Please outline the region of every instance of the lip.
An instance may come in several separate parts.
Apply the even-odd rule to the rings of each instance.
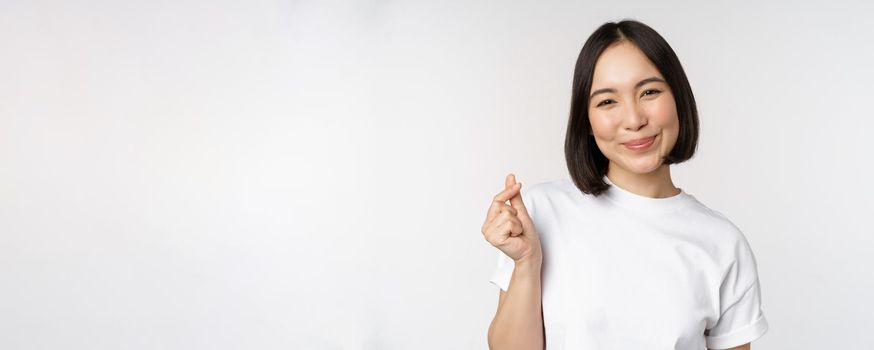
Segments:
[[[632,150],[638,151],[646,149],[652,145],[657,135],[656,135],[645,138],[637,139],[622,144]]]

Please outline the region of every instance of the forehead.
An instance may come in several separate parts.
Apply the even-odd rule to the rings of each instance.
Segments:
[[[622,41],[606,48],[597,60],[594,71],[592,85],[592,89],[606,88],[611,87],[631,87],[637,82],[643,79],[654,76],[661,78],[663,77],[655,66],[637,46],[627,41]]]

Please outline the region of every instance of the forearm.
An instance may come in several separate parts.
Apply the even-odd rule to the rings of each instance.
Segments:
[[[495,350],[530,349],[544,349],[544,340],[541,295],[541,262],[517,262],[507,291],[489,328],[488,341],[490,349]]]

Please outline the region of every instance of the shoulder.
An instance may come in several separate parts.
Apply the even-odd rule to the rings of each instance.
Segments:
[[[548,196],[552,193],[556,191],[561,184],[561,179],[553,179],[555,180],[550,180],[539,182],[532,184],[524,185],[520,193],[524,196],[532,197],[537,197]]]
[[[566,178],[558,178],[540,182],[530,185],[526,189],[523,185],[522,193],[523,197],[527,196],[533,199],[539,198],[542,200],[563,196],[568,197],[568,196],[581,195],[582,193],[576,188],[571,180]]]
[[[741,229],[726,215],[720,211],[707,206],[702,203],[693,197],[694,203],[692,206],[693,210],[697,210],[704,220],[714,232],[718,234],[724,238],[732,241],[745,240],[745,237]]]
[[[552,203],[559,188],[561,180],[554,179],[552,180],[543,181],[530,184],[523,184],[520,194],[527,210],[532,217],[538,216],[536,214],[538,206],[547,207]]]
[[[702,234],[706,235],[707,239],[711,241],[713,249],[719,252],[722,257],[730,263],[740,260],[747,261],[752,261],[755,265],[753,254],[748,240],[742,229],[737,225],[726,215],[720,211],[709,207],[705,205],[696,199],[694,199],[694,204],[689,207],[691,218],[699,227],[697,231]]]
[[[527,186],[523,185],[521,192],[523,200],[528,208],[539,203],[554,203],[562,197],[566,198],[573,196],[577,191],[570,179],[559,178],[535,183]]]

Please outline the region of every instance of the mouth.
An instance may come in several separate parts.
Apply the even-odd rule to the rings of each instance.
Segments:
[[[656,135],[645,138],[637,139],[622,144],[627,148],[636,151],[644,150],[648,148],[653,144],[655,139],[659,135]]]

